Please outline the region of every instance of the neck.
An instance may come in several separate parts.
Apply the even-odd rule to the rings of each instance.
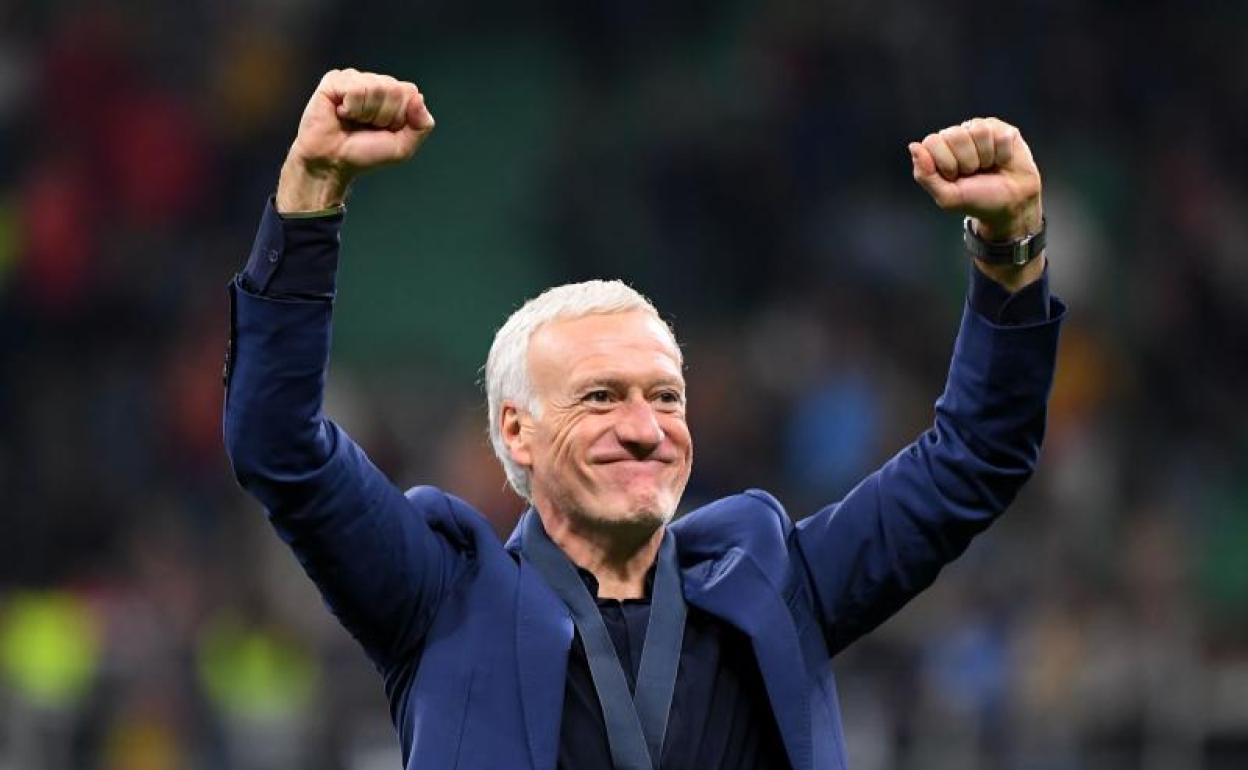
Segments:
[[[544,528],[551,539],[573,563],[593,574],[598,583],[598,597],[622,600],[644,598],[646,574],[655,561],[665,528],[662,524],[632,522],[606,525],[595,523],[588,526],[580,525],[569,516],[545,515],[539,512]]]

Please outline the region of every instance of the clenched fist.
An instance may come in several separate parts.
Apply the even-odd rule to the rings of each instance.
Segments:
[[[1041,177],[1030,150],[1016,128],[996,118],[976,118],[929,135],[921,142],[910,143],[914,179],[925,189],[942,209],[962,213],[973,218],[976,232],[985,240],[1000,242],[1014,240],[1038,231],[1042,225]],[[982,271],[1013,292],[1035,279],[1043,272],[1045,260],[1042,256],[1021,267],[977,264]]]
[[[305,107],[296,137],[283,167],[276,200],[278,212],[288,213],[326,209],[342,202],[348,186],[357,175],[370,169],[403,161],[412,156],[434,128],[434,121],[418,88],[413,84],[386,75],[346,70],[332,70],[325,75]]]

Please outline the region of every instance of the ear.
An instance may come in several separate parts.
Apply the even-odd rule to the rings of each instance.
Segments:
[[[531,425],[530,416],[525,412],[521,412],[513,402],[504,401],[500,411],[500,435],[512,459],[517,463],[527,468],[531,468],[532,462],[532,454],[530,445],[531,431]]]

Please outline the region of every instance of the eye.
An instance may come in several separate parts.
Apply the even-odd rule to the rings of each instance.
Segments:
[[[657,393],[657,398],[660,403],[671,406],[676,406],[683,405],[684,401],[684,397],[680,392],[673,390],[664,390]]]
[[[588,392],[581,398],[585,402],[599,404],[606,404],[611,402],[612,398],[610,391],[606,389],[596,389]]]

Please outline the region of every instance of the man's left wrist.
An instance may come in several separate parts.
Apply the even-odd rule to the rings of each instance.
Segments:
[[[1025,206],[1016,214],[999,219],[972,217],[974,232],[982,239],[990,243],[1002,243],[1015,241],[1038,232],[1043,225],[1043,212],[1038,200]]]

